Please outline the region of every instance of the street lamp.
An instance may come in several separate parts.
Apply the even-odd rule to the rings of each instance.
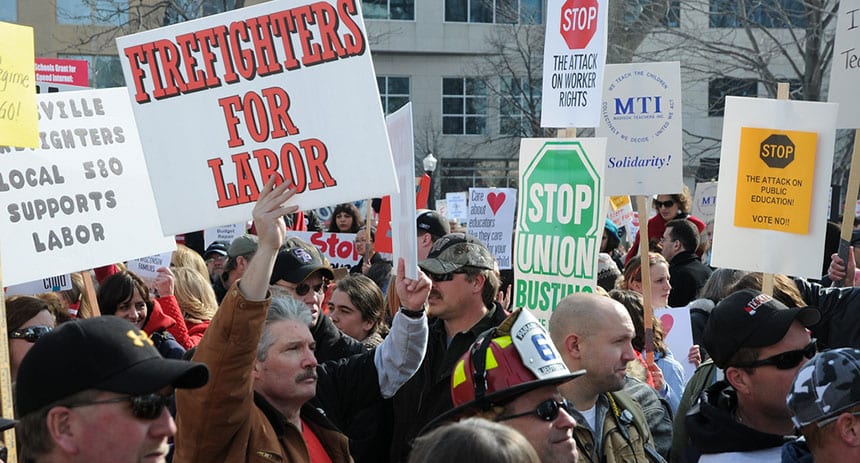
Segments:
[[[422,162],[425,173],[428,175],[430,179],[428,197],[428,208],[435,210],[434,178],[434,174],[438,161],[433,155],[431,151],[427,156],[423,158]]]

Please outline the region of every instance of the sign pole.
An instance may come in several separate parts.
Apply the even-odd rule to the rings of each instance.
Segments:
[[[643,311],[645,335],[645,339],[646,359],[648,363],[654,363],[653,328],[653,308],[651,300],[652,291],[650,273],[650,245],[648,235],[647,197],[639,195],[635,197],[640,218],[639,239],[640,273],[643,295]]]
[[[83,291],[88,303],[89,310],[85,313],[81,312],[79,314],[79,318],[88,318],[97,317],[101,315],[97,297],[91,273],[88,270],[79,272],[83,282]]]
[[[846,190],[840,236],[840,242],[838,252],[839,257],[846,263],[847,269],[848,255],[851,244],[854,222],[854,218],[856,203],[860,186],[860,148],[860,129],[855,129],[855,133],[851,164],[848,185]],[[848,286],[853,285],[853,275],[845,275],[848,280]],[[831,284],[837,287],[843,286],[844,281],[836,281]]]
[[[5,295],[0,296],[0,364],[7,367],[0,370],[0,409],[2,409],[2,417],[10,419],[14,418],[14,411],[12,390],[11,369],[8,338],[8,328],[6,314]],[[15,438],[15,430],[13,428],[4,432],[3,440],[6,446],[8,452],[6,461],[12,463],[17,462],[17,450]],[[0,264],[0,275],[2,275],[2,264]],[[0,277],[0,288],[2,288],[2,277]]]

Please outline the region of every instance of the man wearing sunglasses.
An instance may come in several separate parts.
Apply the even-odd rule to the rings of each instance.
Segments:
[[[476,416],[506,425],[520,432],[534,448],[543,463],[575,463],[578,459],[577,446],[572,434],[577,423],[572,416],[574,406],[560,394],[559,386],[585,374],[583,370],[571,372],[564,363],[561,356],[536,318],[526,310],[520,309],[506,319],[497,327],[483,332],[470,348],[454,365],[449,385],[454,407],[428,425],[422,433],[448,421],[454,421]]]
[[[734,293],[719,302],[712,311],[702,337],[703,344],[717,366],[723,370],[724,378],[708,388],[686,417],[686,429],[689,441],[685,449],[672,449],[685,452],[680,461],[719,462],[780,462],[780,448],[794,433],[791,413],[785,402],[797,371],[815,354],[815,345],[807,329],[820,321],[820,313],[814,308],[790,308],[769,296],[754,290],[746,289]]]
[[[16,409],[20,422],[17,427],[21,461],[46,462],[109,462],[113,463],[164,462],[169,449],[168,443],[176,429],[173,419],[167,409],[174,388],[199,388],[208,381],[208,368],[200,363],[163,358],[145,333],[127,321],[113,316],[103,316],[64,324],[39,339],[22,360],[15,387]]]
[[[793,421],[805,438],[806,443],[796,442],[787,444],[783,452],[783,461],[813,461],[808,457],[810,450],[815,463],[860,461],[860,368],[860,350],[852,348],[840,348],[817,354],[798,371],[786,402],[794,415]]]
[[[454,365],[473,343],[479,334],[499,324],[506,316],[504,309],[495,300],[500,283],[495,270],[495,259],[483,243],[471,236],[460,233],[449,233],[435,242],[427,259],[419,261],[419,266],[433,281],[428,301],[428,315],[435,318],[431,319],[427,353],[418,371],[398,392],[393,399],[394,421],[391,459],[396,462],[406,461],[410,443],[427,423],[453,407],[450,395],[450,376]]]
[[[624,391],[628,363],[637,358],[631,341],[635,338],[634,325],[626,308],[617,301],[605,296],[581,293],[568,296],[559,302],[550,319],[551,337],[565,364],[572,370],[584,369],[586,373],[581,379],[558,386],[561,393],[577,407],[571,413],[578,423],[574,436],[584,461],[595,462],[616,461],[665,462],[664,458],[657,452],[647,421],[640,405]]]

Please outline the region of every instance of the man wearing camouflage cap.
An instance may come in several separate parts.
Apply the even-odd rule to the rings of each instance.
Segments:
[[[393,462],[405,461],[411,440],[433,419],[453,408],[450,392],[450,378],[455,363],[468,349],[481,333],[498,325],[506,316],[504,310],[494,299],[500,283],[494,270],[495,259],[486,247],[476,238],[460,233],[450,233],[435,242],[427,258],[419,262],[419,266],[433,281],[428,300],[428,315],[432,317],[427,350],[419,371],[393,396],[394,423],[391,454]]]
[[[860,350],[852,348],[840,348],[817,354],[798,371],[787,399],[788,408],[792,411],[794,423],[801,431],[816,463],[860,461]],[[798,457],[804,453],[797,444],[788,444],[783,452],[783,461],[800,461]]]

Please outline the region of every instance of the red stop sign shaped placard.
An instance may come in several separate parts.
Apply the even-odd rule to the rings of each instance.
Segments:
[[[568,0],[563,3],[561,10],[560,32],[563,38],[570,49],[583,49],[588,45],[596,32],[598,21],[598,5],[596,0]]]

